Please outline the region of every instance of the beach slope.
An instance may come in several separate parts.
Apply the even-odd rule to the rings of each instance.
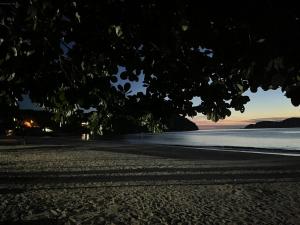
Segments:
[[[181,146],[149,145],[130,145],[122,143],[100,142],[86,144],[47,146],[30,146],[26,149],[19,146],[1,147],[0,152],[0,223],[5,224],[186,224],[300,224],[300,158],[290,156],[243,153],[236,151],[221,151],[205,149],[185,148]]]

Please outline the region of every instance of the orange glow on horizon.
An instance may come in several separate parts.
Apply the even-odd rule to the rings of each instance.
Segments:
[[[25,121],[24,120],[23,125],[28,128],[32,128],[32,126],[31,121]]]
[[[200,129],[206,129],[235,128],[242,128],[250,124],[255,124],[256,122],[263,121],[281,121],[290,117],[286,116],[288,117],[271,117],[261,118],[249,119],[234,117],[229,117],[223,120],[219,120],[218,122],[214,122],[209,120],[204,116],[197,116],[193,118],[189,118],[190,120],[196,124],[199,128]],[[296,117],[298,116],[293,116]]]
[[[234,127],[238,128],[239,127],[243,127],[251,123],[254,123],[250,120],[234,119],[232,119],[230,118],[216,122],[211,121],[206,119],[206,118],[197,117],[192,119],[191,119],[201,130],[201,128],[208,129],[219,128]]]
[[[23,125],[28,128],[30,128],[39,127],[37,123],[31,119],[29,120],[25,120],[23,121]]]

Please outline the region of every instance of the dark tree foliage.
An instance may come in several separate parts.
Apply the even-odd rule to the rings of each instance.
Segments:
[[[32,100],[63,114],[80,107],[84,108],[95,107],[104,119],[107,115],[117,113],[126,105],[140,106],[158,116],[168,112],[192,116],[199,112],[216,121],[230,115],[230,108],[244,112],[244,106],[250,99],[242,94],[249,89],[254,92],[260,87],[264,90],[281,88],[282,92],[291,100],[293,105],[300,106],[300,12],[296,2],[263,0],[259,1],[200,1],[178,0],[170,1],[154,0],[136,1],[116,0],[86,1],[21,0],[9,2],[0,6],[0,98],[1,104],[13,105],[21,98],[21,94],[28,93]],[[121,75],[121,79],[138,80],[141,73],[145,75],[146,94],[129,97],[130,83],[114,88],[111,84],[118,81],[116,75],[120,66],[126,69]],[[191,99],[196,96],[201,98],[201,104],[193,107]]]

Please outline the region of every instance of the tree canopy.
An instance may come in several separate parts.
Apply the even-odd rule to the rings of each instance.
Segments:
[[[208,2],[183,0],[166,1],[156,0],[134,1],[121,0],[85,1],[19,0],[0,5],[0,104],[14,105],[22,98],[22,94],[29,94],[32,100],[52,110],[65,114],[75,109],[95,107],[103,118],[120,113],[124,107],[131,113],[138,108],[152,113],[157,118],[168,112],[184,115],[194,116],[198,113],[206,114],[207,118],[216,121],[231,115],[230,108],[243,112],[249,99],[244,93],[249,89],[254,93],[260,87],[264,90],[281,88],[282,92],[289,98],[294,106],[300,105],[300,12],[297,3],[268,1],[212,1]],[[138,80],[143,72],[146,94],[128,95],[131,88],[130,81]],[[117,75],[120,67],[126,68],[119,77],[130,82],[113,87],[112,83],[118,82]],[[194,106],[191,101],[193,97],[201,97],[201,104]]]

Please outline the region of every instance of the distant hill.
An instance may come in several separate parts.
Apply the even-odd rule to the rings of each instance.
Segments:
[[[289,118],[282,121],[262,121],[258,122],[255,124],[250,124],[245,127],[245,129],[258,128],[292,128],[299,127],[300,129],[300,118]]]
[[[168,131],[187,131],[198,130],[198,129],[197,125],[188,119],[182,116],[174,115],[172,116],[171,116],[167,123]]]

